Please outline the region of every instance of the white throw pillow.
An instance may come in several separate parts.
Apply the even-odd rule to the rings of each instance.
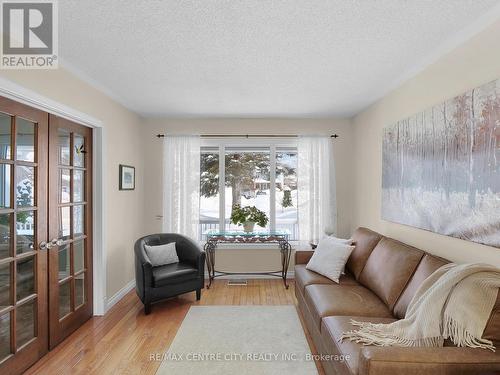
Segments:
[[[328,237],[338,242],[343,244],[352,245],[353,241],[353,239],[352,238],[348,239],[344,239],[336,237],[332,235],[329,235]]]
[[[176,249],[175,242],[162,245],[154,246],[145,245],[145,251],[151,262],[152,266],[158,266],[175,263],[179,262],[179,259],[177,255]]]
[[[352,245],[354,241],[352,238],[348,239],[344,239],[336,237],[332,235],[326,235],[325,237],[331,238],[331,239],[343,244],[350,245]],[[345,269],[343,269],[342,274],[345,274]]]
[[[314,271],[338,283],[339,282],[339,278],[343,271],[346,263],[354,247],[346,244],[341,243],[329,237],[325,237],[320,241],[311,258],[305,268]]]

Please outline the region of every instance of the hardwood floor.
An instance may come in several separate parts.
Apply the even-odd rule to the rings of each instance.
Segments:
[[[247,286],[228,286],[226,280],[216,280],[209,290],[203,289],[201,301],[195,301],[195,293],[190,293],[153,305],[151,315],[145,316],[143,312],[143,306],[133,290],[121,300],[103,317],[93,317],[52,351],[30,368],[26,373],[35,375],[78,374],[154,374],[160,365],[160,361],[150,361],[149,357],[150,353],[163,353],[168,349],[190,306],[195,305],[273,305],[296,304],[293,281],[290,282],[290,287],[287,291],[280,280],[259,279],[249,281]],[[315,350],[308,333],[306,335],[313,354]],[[318,374],[324,374],[321,365],[317,362]]]

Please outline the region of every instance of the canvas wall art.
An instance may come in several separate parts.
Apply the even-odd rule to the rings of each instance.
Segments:
[[[385,128],[383,134],[382,219],[412,226],[454,237],[500,248],[500,79],[474,89]]]

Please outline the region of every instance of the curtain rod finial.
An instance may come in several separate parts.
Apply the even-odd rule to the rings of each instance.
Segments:
[[[163,134],[157,134],[157,138],[163,138],[166,136]]]
[[[331,138],[335,138],[335,139],[339,137],[339,135],[335,134],[331,135]]]

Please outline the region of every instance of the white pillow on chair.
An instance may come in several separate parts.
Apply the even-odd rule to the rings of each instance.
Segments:
[[[306,266],[306,269],[316,272],[328,278],[337,283],[339,282],[340,275],[342,274],[346,263],[354,247],[340,242],[336,238],[326,237],[319,241],[318,245]]]
[[[152,266],[158,266],[175,263],[178,263],[179,261],[176,250],[175,242],[166,244],[154,246],[144,245],[146,253],[151,262]]]

